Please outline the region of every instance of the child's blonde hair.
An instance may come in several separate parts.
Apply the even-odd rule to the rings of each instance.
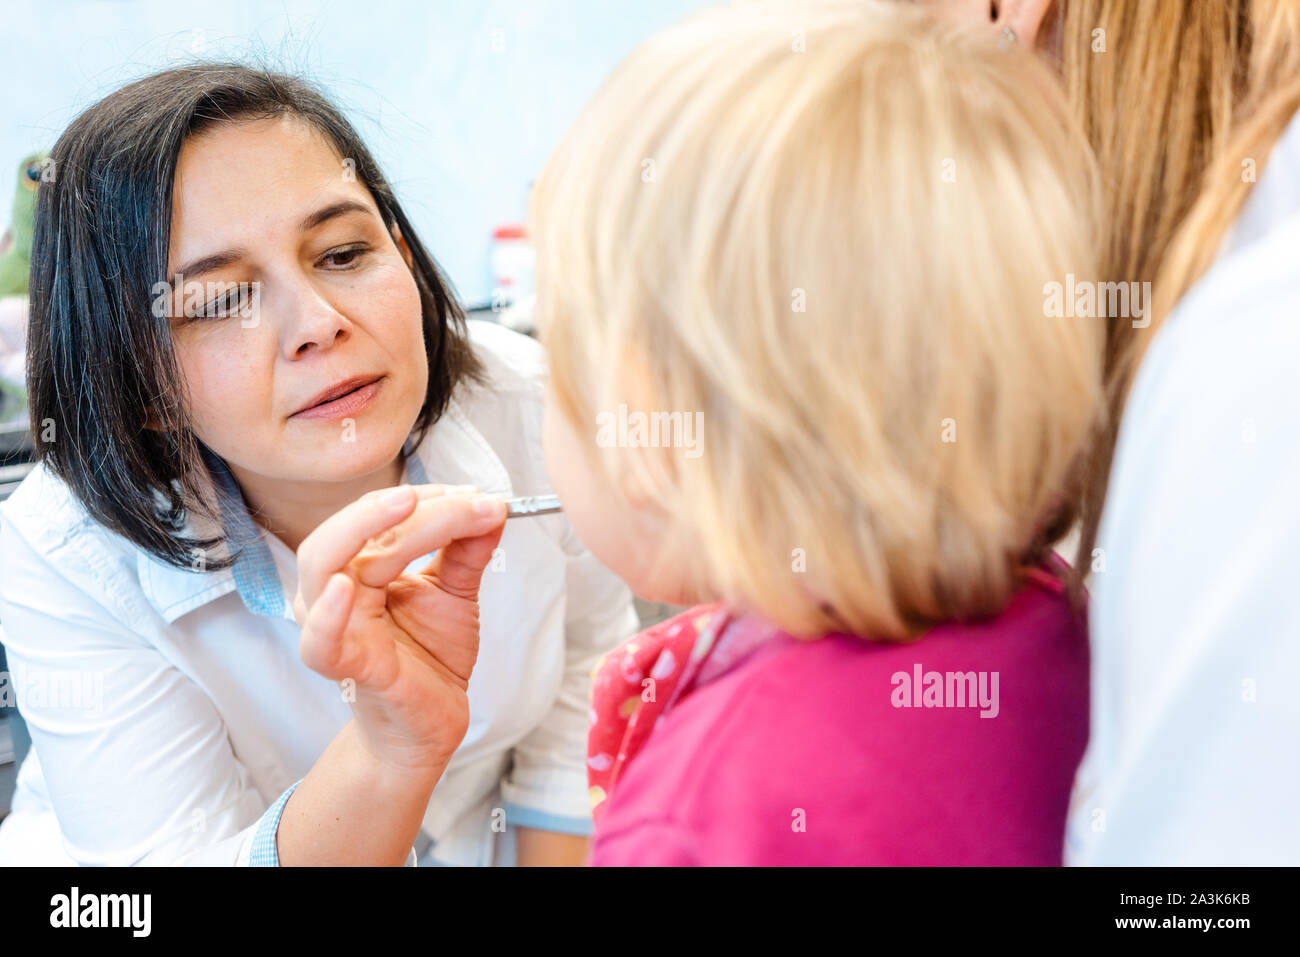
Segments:
[[[867,0],[812,2],[751,2],[707,11],[651,39],[618,68],[567,135],[534,187],[532,215],[538,252],[539,316],[562,412],[594,439],[602,411],[702,412],[701,456],[602,449],[594,458],[621,490],[639,489],[676,522],[693,576],[798,636],[843,629],[879,638],[903,639],[934,622],[996,614],[1017,587],[1019,565],[1038,558],[1059,505],[1071,499],[1076,467],[1101,410],[1101,320],[1048,317],[1045,284],[1094,279],[1095,175],[1086,144],[1073,126],[1058,83],[1026,52],[999,49],[994,37],[936,23],[921,11]]]

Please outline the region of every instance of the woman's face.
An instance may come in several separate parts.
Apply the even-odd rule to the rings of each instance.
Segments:
[[[176,169],[168,274],[176,285],[169,312],[177,358],[187,386],[190,417],[197,436],[226,461],[241,483],[274,480],[341,482],[367,475],[392,464],[423,406],[428,375],[420,302],[404,240],[388,232],[370,195],[322,134],[295,116],[221,124],[186,141]],[[237,295],[227,300],[227,315],[216,305],[231,286],[209,285],[247,283],[254,292],[242,313]],[[340,400],[303,411],[327,389],[371,383]]]

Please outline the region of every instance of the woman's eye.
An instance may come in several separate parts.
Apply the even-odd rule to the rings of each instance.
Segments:
[[[365,245],[343,249],[334,250],[325,254],[322,261],[328,261],[335,269],[343,269],[353,266],[367,251]]]
[[[224,318],[234,315],[242,315],[246,297],[246,284],[241,284],[229,292],[206,303],[197,310],[192,310],[187,314],[189,318]]]

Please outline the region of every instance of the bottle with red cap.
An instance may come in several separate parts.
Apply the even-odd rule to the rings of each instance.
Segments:
[[[535,255],[528,233],[527,226],[522,224],[504,224],[494,230],[491,257],[492,285],[492,310],[496,312],[527,299],[534,292]]]

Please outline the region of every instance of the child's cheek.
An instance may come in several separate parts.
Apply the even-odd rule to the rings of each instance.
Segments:
[[[576,528],[589,490],[582,487],[591,484],[581,469],[584,458],[583,451],[571,424],[559,410],[548,387],[544,416],[543,435],[544,457],[550,482],[556,494],[560,496],[570,521]]]
[[[615,504],[617,496],[594,462],[594,427],[590,442],[585,442],[574,426],[557,407],[548,392],[543,432],[544,453],[551,485],[564,504],[566,517],[584,546],[603,564],[635,589],[640,569],[632,559],[636,554],[627,515]]]

